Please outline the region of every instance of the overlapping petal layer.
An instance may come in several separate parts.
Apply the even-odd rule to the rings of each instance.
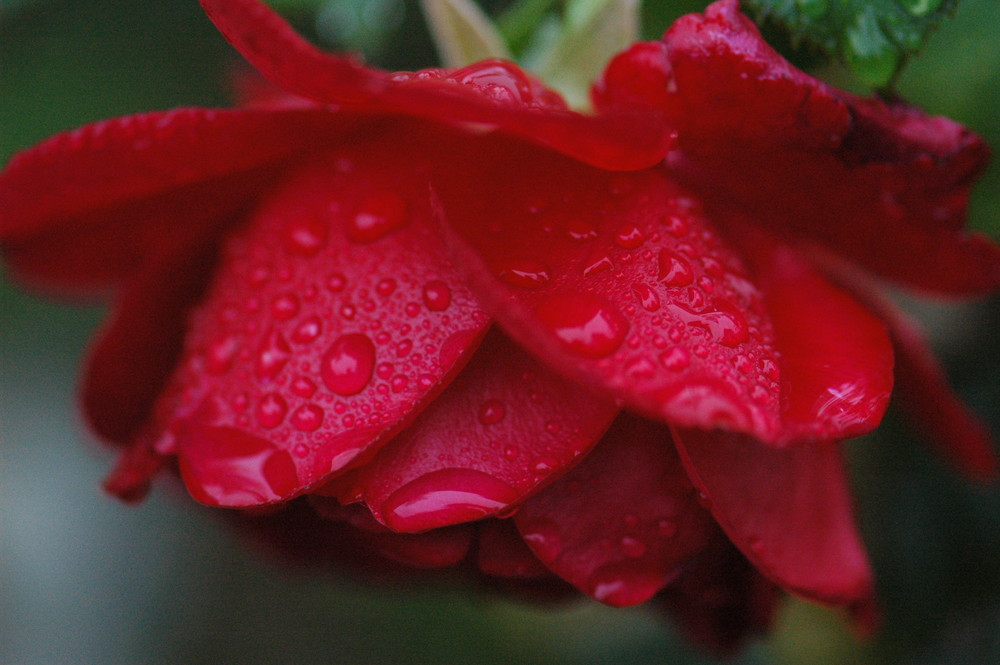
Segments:
[[[734,202],[757,222],[785,235],[832,249],[887,277],[913,287],[943,293],[961,294],[990,292],[1000,284],[1000,248],[981,236],[962,232],[969,190],[987,160],[988,150],[980,138],[949,119],[928,116],[902,103],[859,98],[835,89],[795,69],[764,42],[755,26],[738,11],[736,0],[714,3],[703,15],[689,15],[677,21],[664,38],[676,93],[674,101],[680,149],[669,158],[675,174],[700,191],[724,189],[727,206]]]
[[[527,501],[513,518],[533,553],[558,575],[597,600],[615,606],[628,606],[646,601],[670,582],[689,558],[703,549],[716,530],[708,514],[702,509],[671,444],[667,428],[631,415],[621,415],[601,442],[581,464],[540,495]]]
[[[249,227],[229,239],[211,290],[191,321],[183,360],[168,397],[166,431],[161,449],[175,449],[185,482],[196,497],[206,503],[240,506],[286,500],[323,480],[329,474],[373,454],[376,446],[398,431],[433,398],[468,359],[489,322],[443,257],[444,249],[432,223],[426,181],[402,163],[399,169],[386,168],[398,155],[395,139],[387,135],[384,141],[372,141],[327,154],[298,168],[254,214]]]
[[[335,490],[344,502],[364,500],[374,515],[397,532],[422,531],[502,513],[566,470],[595,444],[619,410],[614,404],[588,395],[573,384],[551,373],[498,332],[490,334],[462,373],[409,428],[382,449],[376,458],[346,478],[336,479],[327,491]]]
[[[289,92],[317,102],[365,112],[402,114],[493,129],[526,138],[593,165],[614,169],[634,169],[650,166],[661,160],[672,143],[672,133],[659,116],[632,110],[623,110],[596,116],[585,116],[568,110],[562,100],[516,66],[503,61],[487,61],[454,71],[427,70],[414,74],[391,74],[362,66],[354,59],[324,54],[307,43],[275,14],[255,0],[202,0],[201,4],[218,28],[249,62],[274,83]]]
[[[742,434],[681,430],[673,434],[687,473],[703,495],[705,503],[729,538],[758,569],[784,588],[816,601],[853,606],[861,613],[873,603],[873,589],[871,573],[866,554],[853,522],[853,512],[839,447],[832,444],[820,444],[781,449],[768,448]]]
[[[286,164],[289,159],[358,130],[360,122],[341,115],[335,123],[327,109],[235,110],[182,109],[104,121],[56,136],[14,157],[0,176],[0,233],[9,262],[21,275],[43,285],[76,292],[112,285],[160,256],[187,247],[208,244],[275,175],[275,168]]]

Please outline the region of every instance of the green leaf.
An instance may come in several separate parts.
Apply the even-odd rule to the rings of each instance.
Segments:
[[[503,38],[492,22],[472,0],[421,0],[421,5],[442,63],[446,67],[459,67],[482,60],[492,58],[512,59]]]
[[[636,41],[639,36],[639,0],[570,0],[566,4],[561,33],[550,48],[538,59],[535,69],[547,83],[560,92],[572,107],[585,108],[589,101],[589,87],[601,73],[610,58]]]
[[[958,0],[745,0],[745,4],[763,20],[783,26],[790,34],[794,43],[816,48],[842,61],[859,80],[874,87],[890,87],[908,58],[921,49],[930,34],[944,19],[953,13]]]

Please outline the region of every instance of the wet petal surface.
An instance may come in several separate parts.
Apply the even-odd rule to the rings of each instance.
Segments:
[[[688,474],[704,497],[704,502],[730,539],[759,570],[784,588],[812,600],[861,608],[872,604],[873,590],[871,572],[863,545],[853,522],[853,512],[839,447],[835,444],[805,445],[782,449],[769,448],[743,435],[731,433],[683,430],[674,433],[677,447]]]
[[[590,385],[652,417],[691,426],[732,428],[769,440],[780,436],[779,389],[773,331],[758,290],[749,280],[735,255],[726,247],[700,209],[700,205],[657,169],[625,175],[594,170],[554,154],[487,139],[479,151],[489,151],[491,160],[472,163],[461,172],[436,171],[434,182],[443,213],[456,234],[454,250],[472,287],[506,332],[554,369]]]
[[[166,428],[159,449],[177,453],[183,478],[194,497],[207,504],[241,506],[287,500],[355,461],[407,424],[447,383],[478,343],[489,322],[448,264],[429,218],[426,183],[400,162],[393,140],[326,154],[296,171],[255,213],[249,226],[227,243],[213,287],[192,321],[181,366],[160,406]]]
[[[905,104],[858,98],[833,88],[796,70],[765,43],[749,19],[738,13],[736,0],[714,3],[703,15],[690,15],[677,21],[665,37],[676,90],[679,149],[668,158],[676,174],[698,190],[724,192],[725,203],[739,208],[784,237],[817,243],[903,284],[943,293],[985,293],[1000,285],[1000,248],[982,236],[962,232],[970,186],[987,161],[989,151],[979,137],[949,119],[928,116]]]
[[[376,459],[345,478],[333,482],[342,501],[364,500],[377,518],[398,532],[422,531],[465,521],[476,520],[505,511],[562,473],[597,442],[619,410],[613,403],[593,397],[538,364],[498,331],[489,335],[461,374],[409,428],[380,450]]]
[[[677,575],[682,565],[705,546],[716,529],[709,515],[701,508],[676,455],[665,427],[624,413],[600,443],[578,467],[537,496],[527,501],[513,518],[524,539],[536,556],[552,571],[591,597],[615,607],[641,603],[652,597]]]

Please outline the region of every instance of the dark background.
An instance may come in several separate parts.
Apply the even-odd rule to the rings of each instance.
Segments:
[[[685,647],[667,623],[645,609],[614,610],[589,601],[552,608],[516,604],[450,587],[395,589],[364,585],[355,580],[298,576],[246,548],[212,516],[168,483],[161,483],[144,505],[128,508],[101,494],[99,486],[111,456],[85,432],[75,404],[75,381],[81,356],[104,311],[96,305],[69,307],[30,297],[0,277],[0,661],[3,665],[273,663],[707,663],[716,662]],[[748,664],[1000,664],[1000,491],[968,485],[925,449],[919,435],[893,416],[877,434],[850,444],[862,525],[877,568],[887,620],[878,638],[858,642],[836,613],[795,600],[785,604],[772,637],[734,662]],[[191,0],[0,0],[0,161],[56,131],[106,117],[144,110],[227,103],[224,81],[238,61]],[[1000,9],[995,0],[965,0],[955,21],[945,26],[902,77],[902,95],[932,111],[962,120],[1000,150]],[[365,47],[370,60],[391,69],[433,65],[433,52],[414,3],[400,0],[285,0],[279,5],[301,28],[328,46]],[[1000,433],[1000,307],[995,299],[970,306],[914,304],[962,395]],[[1000,170],[994,165],[976,192],[971,224],[1000,238]],[[700,9],[704,4],[647,2],[647,34],[655,37],[677,13]],[[352,5],[382,10],[381,18],[344,32]],[[838,70],[823,71],[830,80],[848,84]]]

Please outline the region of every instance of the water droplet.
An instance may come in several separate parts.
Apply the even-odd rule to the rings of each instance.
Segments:
[[[551,277],[548,266],[538,262],[526,260],[510,261],[496,267],[494,271],[499,279],[512,286],[530,290],[536,290],[544,287],[550,281]]]
[[[327,286],[330,291],[336,293],[342,292],[346,286],[347,280],[343,274],[339,273],[334,273],[328,278]]]
[[[297,408],[290,417],[291,424],[300,431],[311,432],[317,430],[322,424],[324,417],[324,412],[322,408],[314,404],[306,404]]]
[[[209,345],[205,355],[205,367],[208,372],[212,374],[219,375],[228,371],[237,352],[238,348],[238,344],[235,338],[228,336],[216,340]]]
[[[271,313],[274,318],[280,320],[287,320],[292,318],[298,314],[300,307],[299,299],[293,294],[286,293],[278,296],[271,302]]]
[[[519,524],[523,538],[537,558],[545,564],[551,564],[562,554],[563,546],[558,526],[553,522],[545,518],[532,520],[525,524]]]
[[[551,435],[557,435],[561,430],[561,426],[558,422],[550,421],[545,424],[544,428],[547,433]]]
[[[255,368],[257,377],[261,379],[274,379],[281,371],[290,359],[291,351],[289,344],[282,335],[278,333],[270,336],[267,343],[259,350]]]
[[[363,334],[354,333],[343,335],[336,340],[325,353],[321,361],[320,372],[323,381],[327,388],[336,394],[347,396],[359,393],[368,385],[374,369],[375,361],[375,347],[371,340]]]
[[[328,228],[326,224],[314,217],[306,217],[294,221],[285,228],[285,246],[292,253],[303,256],[314,256],[323,248],[327,241]]]
[[[295,445],[292,452],[296,457],[300,458],[304,458],[308,455],[309,451],[309,447],[302,443],[300,443]]]
[[[647,551],[647,546],[641,541],[632,537],[626,536],[621,539],[619,546],[621,551],[626,557],[633,558],[639,558],[645,555]]]
[[[694,279],[694,271],[688,262],[677,253],[665,248],[660,251],[658,258],[659,270],[659,279],[669,286],[686,286],[692,283]]]
[[[640,380],[653,378],[657,372],[657,368],[653,361],[646,357],[643,356],[630,360],[625,368],[626,374],[631,378]]]
[[[623,249],[634,249],[642,245],[646,239],[645,235],[641,229],[633,223],[627,223],[618,229],[614,238],[616,244]]]
[[[753,368],[753,362],[746,354],[737,354],[732,357],[732,362],[737,371],[743,374],[749,374]]]
[[[447,284],[440,280],[434,280],[425,284],[423,288],[423,297],[424,303],[428,310],[433,311],[442,311],[448,308],[451,302],[451,291]]]
[[[549,328],[567,349],[576,354],[590,358],[601,358],[609,355],[618,349],[624,339],[629,328],[628,320],[611,304],[599,297],[587,294],[566,294],[547,299],[536,308],[536,313],[542,323]]]
[[[553,458],[547,457],[542,457],[535,461],[534,465],[532,467],[532,471],[537,475],[542,475],[550,473],[558,467],[559,465],[558,461]]]
[[[376,369],[376,375],[380,378],[384,380],[388,380],[392,376],[394,372],[394,368],[393,364],[386,362],[382,362],[384,363],[379,363]]]
[[[419,315],[421,311],[421,307],[418,303],[412,302],[406,304],[404,308],[405,315],[411,318],[415,317]]]
[[[496,513],[506,508],[520,498],[520,493],[508,484],[483,472],[459,468],[448,468],[434,471],[410,481],[391,494],[381,506],[381,511],[388,526],[396,531],[416,532],[479,519]]]
[[[666,581],[665,576],[654,567],[638,565],[637,561],[629,560],[602,565],[592,574],[589,581],[590,595],[600,602],[616,607],[622,607],[634,605],[644,602],[657,593]]]
[[[291,391],[297,396],[305,398],[311,398],[318,388],[315,383],[307,377],[300,376],[295,378],[290,387]]]
[[[479,411],[479,420],[484,425],[492,425],[501,422],[504,418],[506,414],[505,406],[502,401],[495,399],[490,399],[483,403]]]
[[[657,522],[657,530],[660,535],[666,538],[671,538],[676,535],[678,528],[675,521],[668,519],[662,519]]]
[[[689,223],[683,218],[676,215],[668,215],[663,218],[663,222],[666,227],[668,232],[675,237],[679,238],[685,235],[689,232]]]
[[[379,281],[376,286],[375,289],[378,294],[384,297],[390,296],[396,289],[398,285],[396,280],[391,278],[386,278]]]
[[[503,452],[505,458],[509,461],[515,461],[518,457],[520,452],[518,448],[514,446],[506,446]]]
[[[318,338],[322,331],[322,320],[317,316],[311,316],[302,320],[292,333],[291,337],[294,342],[301,344],[305,344],[313,342]]]
[[[282,423],[287,412],[287,403],[279,394],[271,392],[265,395],[260,401],[257,406],[255,415],[258,422],[264,428],[272,428],[276,427]]]
[[[408,384],[408,378],[404,375],[400,374],[393,377],[390,384],[392,391],[397,393],[403,391]]]
[[[413,344],[412,340],[408,339],[404,339],[397,344],[396,349],[396,355],[401,358],[407,356],[412,350]]]
[[[688,367],[690,363],[690,354],[684,347],[676,346],[667,351],[663,352],[659,357],[661,364],[667,369],[674,371],[681,371]]]
[[[600,252],[590,257],[582,272],[584,276],[587,276],[613,268],[613,263],[610,258],[606,253]]]
[[[734,347],[748,340],[749,336],[748,324],[744,316],[734,305],[724,300],[719,300],[715,302],[716,311],[704,312],[696,312],[685,306],[678,303],[670,303],[671,313],[687,325],[707,332],[713,340],[725,346]]]
[[[402,226],[407,220],[408,213],[406,201],[397,192],[386,190],[365,198],[359,206],[354,216],[349,221],[346,227],[346,233],[349,240],[358,243],[368,243],[373,242]]]
[[[568,222],[566,226],[566,234],[572,240],[582,242],[592,240],[598,237],[598,231],[590,224],[581,220],[573,219]]]
[[[656,292],[649,286],[643,283],[637,283],[633,285],[633,290],[642,307],[648,311],[653,312],[660,309],[660,299]]]

